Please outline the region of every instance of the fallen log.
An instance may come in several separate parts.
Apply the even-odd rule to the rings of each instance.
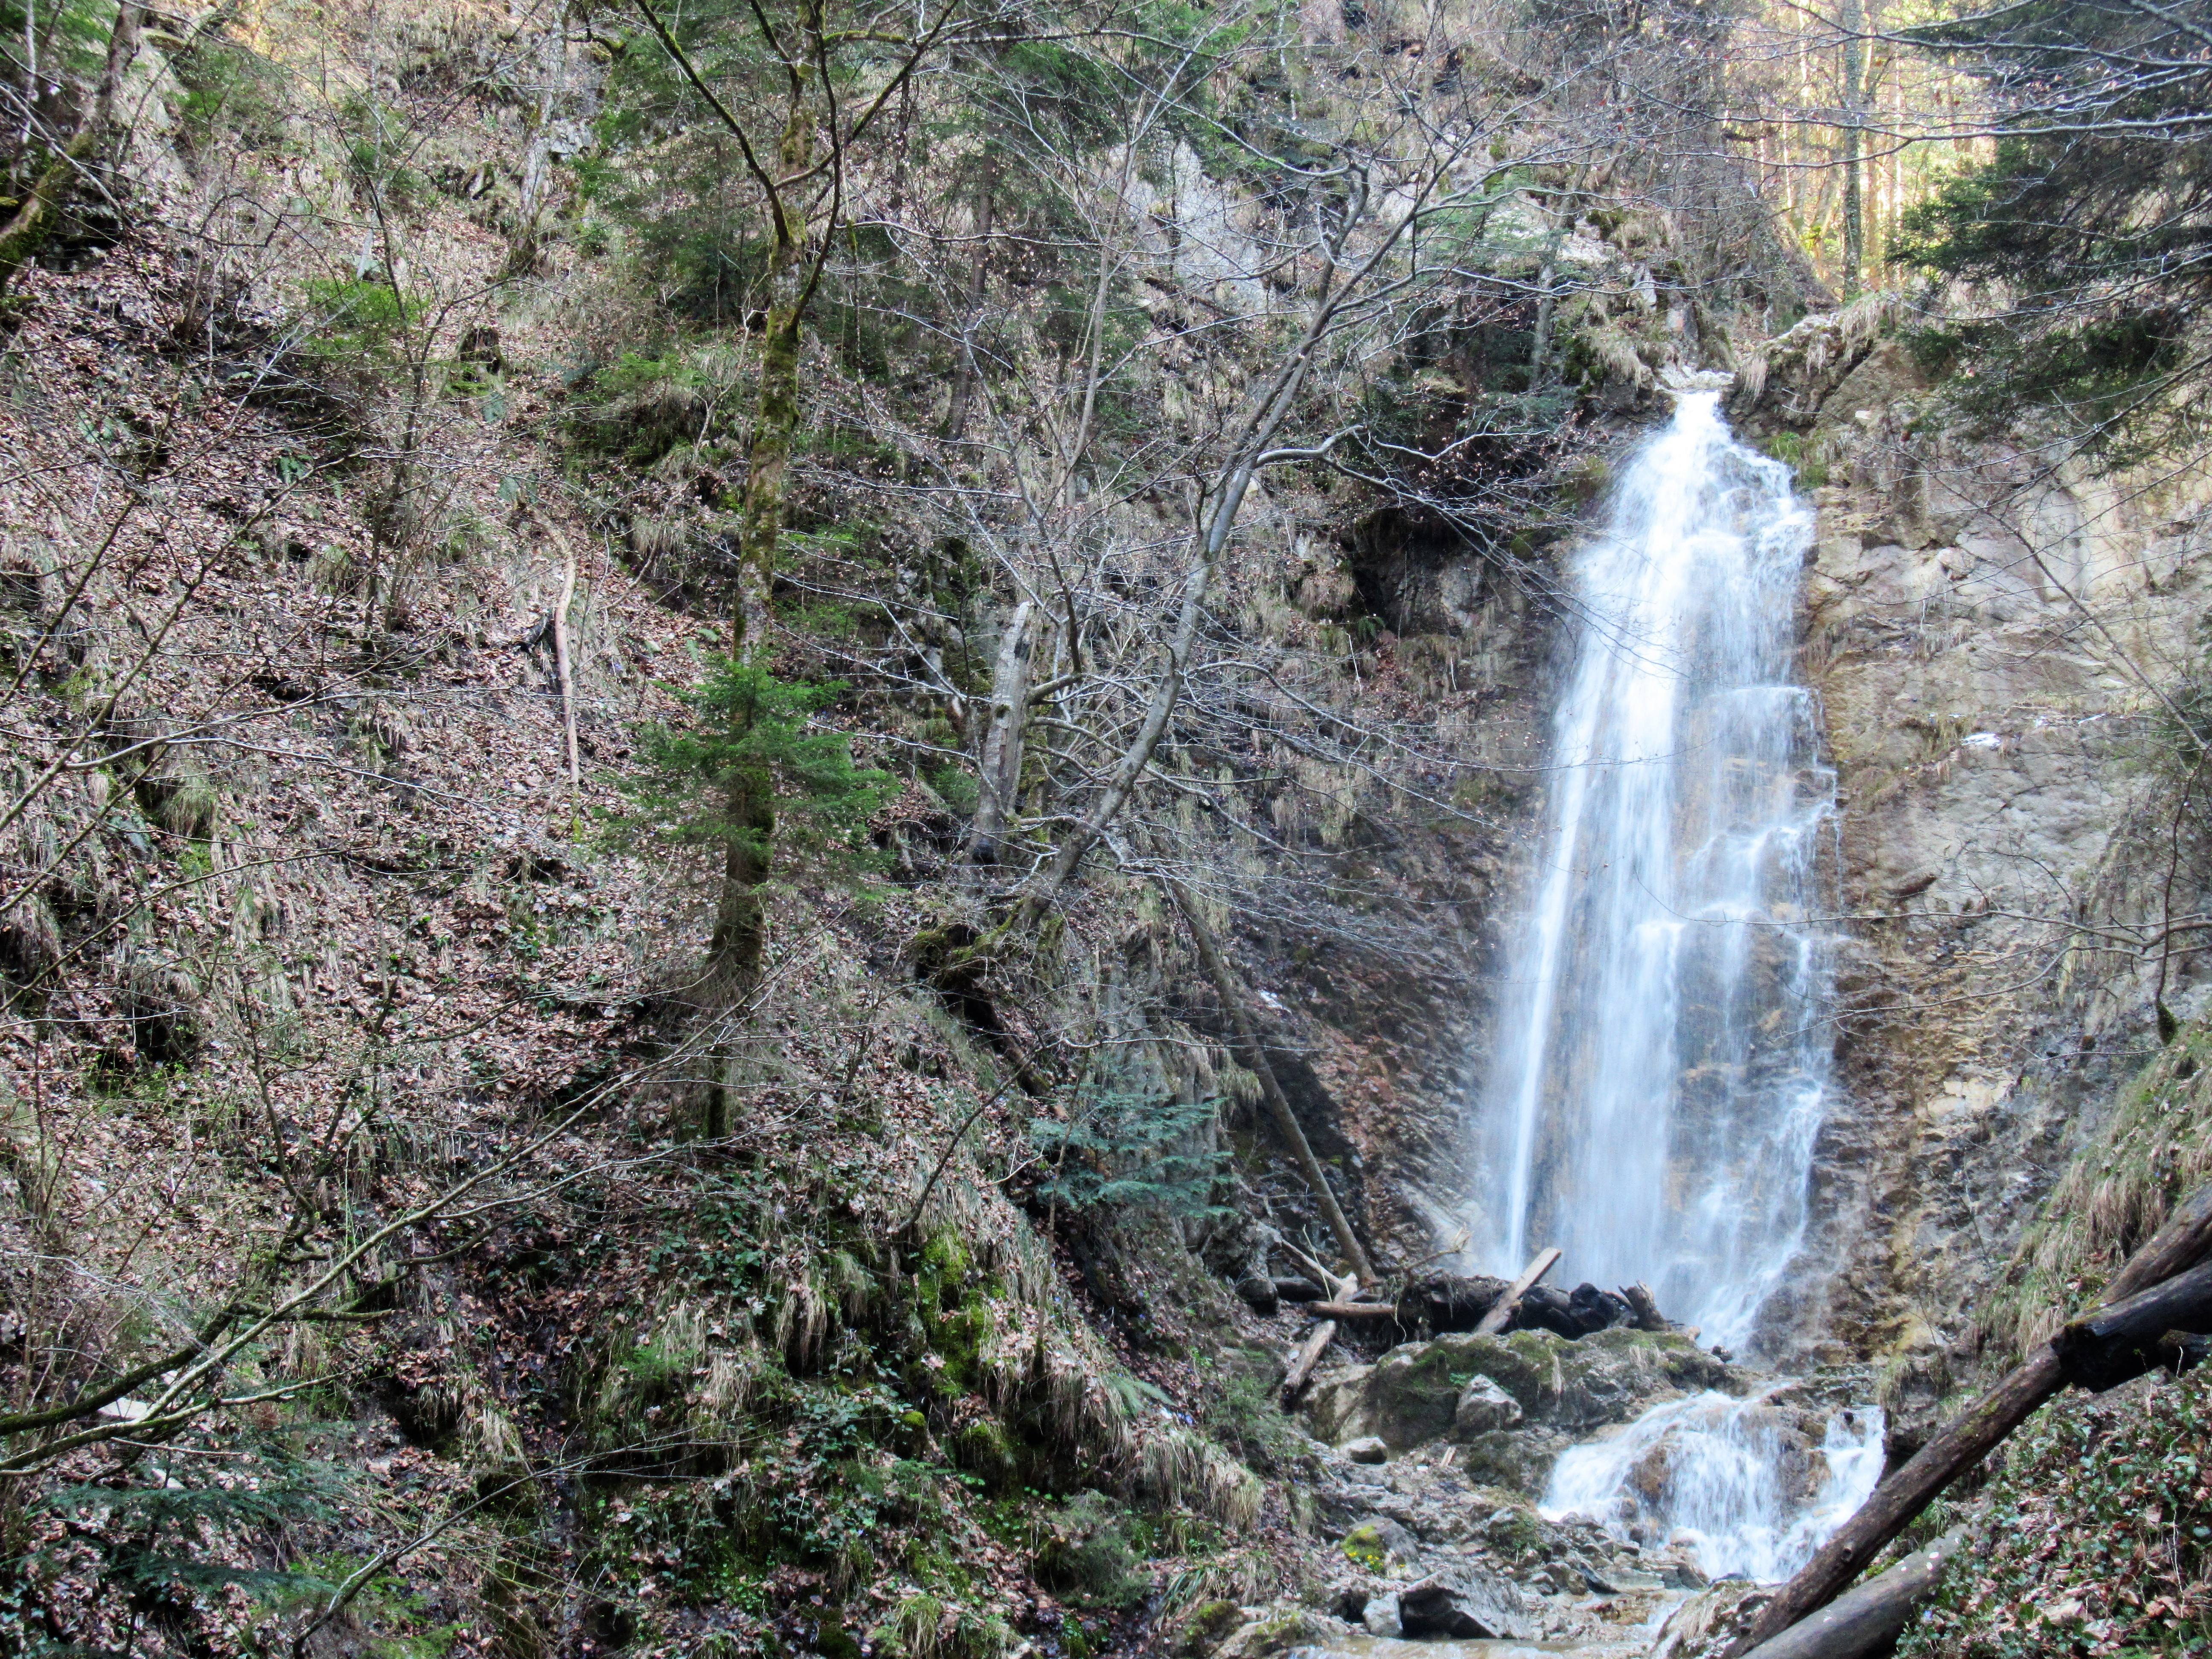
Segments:
[[[1886,1650],[1905,1626],[1915,1607],[1934,1591],[1953,1557],[1965,1546],[1964,1529],[1954,1529],[1929,1547],[1909,1556],[1874,1579],[1843,1595],[1825,1607],[1752,1651],[1745,1659],[1858,1659]]]
[[[2179,1344],[2167,1345],[2166,1337],[2212,1334],[2212,1263],[2203,1264],[2068,1324],[2051,1340],[2065,1382],[2097,1393],[2117,1387],[2153,1370],[2174,1367]]]
[[[1336,1334],[1337,1326],[1333,1321],[1318,1326],[1310,1334],[1295,1358],[1283,1384],[1281,1397],[1285,1409],[1294,1406],[1310,1378],[1322,1354]]]
[[[1745,1637],[1730,1649],[1729,1659],[1738,1659],[1825,1606],[1855,1579],[1872,1559],[1955,1479],[1972,1467],[2066,1383],[2058,1353],[2046,1342],[1960,1416],[1943,1426],[1913,1456],[1881,1482],[1867,1501],[1766,1606]],[[2163,1227],[2124,1265],[2101,1297],[2100,1306],[2112,1307],[2195,1266],[2212,1252],[2212,1184],[2185,1199]]]
[[[1316,1204],[1361,1285],[1376,1283],[1379,1276],[1328,1182],[1325,1172],[1275,1074],[1249,1012],[1243,994],[1223,955],[1211,927],[1189,890],[1178,880],[1160,873],[1156,878],[1181,912],[1195,951],[1228,1012],[1241,1060],[1256,1079],[1276,1127],[1310,1190]]]
[[[1313,1317],[1327,1320],[1398,1318],[1397,1304],[1387,1303],[1353,1303],[1339,1301],[1306,1303],[1303,1310]]]
[[[1497,1334],[1510,1322],[1519,1305],[1521,1297],[1537,1285],[1561,1258],[1563,1253],[1559,1247],[1551,1247],[1539,1252],[1519,1277],[1498,1300],[1476,1327],[1476,1334]]]

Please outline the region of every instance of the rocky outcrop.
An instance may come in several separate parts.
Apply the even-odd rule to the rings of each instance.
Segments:
[[[1306,1401],[1307,1419],[1316,1436],[1338,1446],[1370,1437],[1399,1453],[1447,1438],[1459,1447],[1455,1459],[1475,1478],[1515,1492],[1539,1492],[1559,1451],[1606,1425],[1627,1422],[1659,1401],[1707,1389],[1741,1395],[1752,1385],[1751,1375],[1700,1349],[1686,1334],[1616,1328],[1571,1340],[1542,1330],[1499,1336],[1452,1334],[1394,1348],[1375,1364],[1340,1367],[1318,1376]]]
[[[1440,1444],[1379,1467],[1352,1464],[1339,1450],[1325,1450],[1309,1468],[1309,1484],[1324,1536],[1337,1540],[1345,1570],[1329,1588],[1327,1606],[1335,1615],[1378,1638],[1475,1638],[1493,1633],[1526,1641],[1571,1640],[1589,1654],[1642,1655],[1661,1620],[1684,1593],[1702,1588],[1706,1581],[1687,1553],[1623,1540],[1588,1520],[1547,1521],[1527,1499],[1480,1484],[1443,1455],[1453,1448]]]
[[[1457,1639],[1528,1639],[1535,1631],[1534,1610],[1519,1588],[1502,1575],[1476,1565],[1462,1563],[1445,1568],[1395,1594],[1395,1617],[1401,1634],[1407,1638],[1439,1637]]]
[[[1820,695],[1838,788],[1838,1090],[1816,1154],[1814,1227],[1806,1260],[1839,1264],[1782,1311],[1804,1346],[1894,1355],[1900,1376],[1923,1391],[1973,1363],[1974,1321],[2025,1222],[2074,1149],[2096,1131],[2121,1083],[2161,1042],[2160,1000],[2179,1022],[2205,1011],[2212,984],[2198,957],[2160,945],[2166,918],[2199,912],[2212,870],[2179,801],[2176,701],[2192,696],[2212,481],[2191,473],[2106,476],[2057,445],[1950,432],[1942,399],[1897,340],[1875,340],[1775,433],[1820,510],[1802,592],[1803,673]],[[1770,386],[1754,423],[1797,393]]]

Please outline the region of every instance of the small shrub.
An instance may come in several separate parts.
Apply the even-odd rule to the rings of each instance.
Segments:
[[[749,787],[772,795],[776,804],[775,834],[777,852],[805,851],[848,869],[864,868],[869,860],[862,834],[867,819],[893,792],[890,775],[854,764],[848,736],[812,719],[843,692],[842,684],[787,684],[759,665],[723,660],[702,684],[681,694],[699,718],[690,729],[658,728],[645,732],[641,746],[650,769],[628,786],[638,810],[624,822],[633,834],[678,844],[747,843],[759,857],[769,852],[757,825],[734,820],[725,809],[734,791]]]

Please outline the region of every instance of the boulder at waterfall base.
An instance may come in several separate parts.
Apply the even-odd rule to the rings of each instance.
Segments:
[[[1501,1337],[1455,1333],[1394,1348],[1373,1365],[1336,1368],[1316,1378],[1305,1407],[1316,1436],[1335,1444],[1372,1435],[1397,1452],[1448,1437],[1480,1445],[1501,1435],[1576,1434],[1630,1419],[1656,1401],[1702,1388],[1741,1395],[1748,1375],[1700,1349],[1685,1334],[1614,1328],[1572,1340],[1547,1331],[1524,1331]],[[1525,1474],[1500,1483],[1522,1487]]]
[[[1471,1564],[1454,1564],[1396,1593],[1396,1621],[1406,1638],[1439,1637],[1463,1640],[1483,1639],[1526,1640],[1534,1633],[1535,1611],[1525,1593],[1504,1576]]]

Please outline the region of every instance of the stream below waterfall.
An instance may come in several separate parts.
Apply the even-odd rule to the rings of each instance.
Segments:
[[[1820,890],[1836,812],[1833,775],[1820,758],[1815,699],[1795,678],[1796,592],[1814,522],[1784,465],[1736,442],[1722,418],[1717,392],[1678,393],[1674,416],[1625,463],[1603,527],[1572,561],[1540,839],[1504,961],[1492,1061],[1473,1110],[1469,1266],[1510,1276],[1540,1246],[1562,1247],[1564,1275],[1606,1287],[1648,1281],[1664,1311],[1701,1330],[1704,1342],[1759,1352],[1771,1300],[1798,1269],[1814,1147],[1831,1091],[1831,947]],[[1869,1405],[1780,1414],[1763,1395],[1742,1401],[1717,1393],[1674,1400],[1558,1461],[1543,1511],[1595,1519],[1622,1540],[1691,1549],[1706,1574],[1773,1580],[1792,1573],[1870,1492],[1882,1464],[1882,1416]]]

